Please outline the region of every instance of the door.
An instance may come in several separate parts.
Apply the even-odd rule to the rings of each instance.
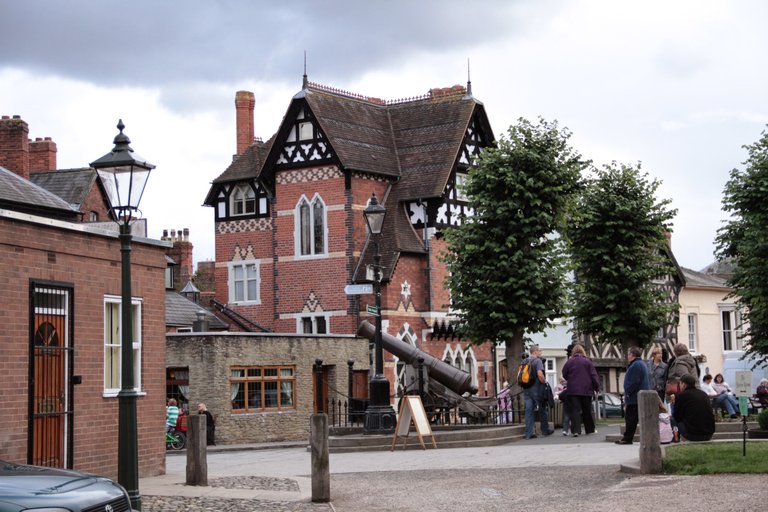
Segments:
[[[30,374],[31,381],[30,392],[30,429],[28,453],[29,462],[36,465],[67,468],[71,466],[71,435],[72,421],[70,384],[72,350],[69,333],[71,290],[50,286],[33,285],[32,302],[32,328]]]

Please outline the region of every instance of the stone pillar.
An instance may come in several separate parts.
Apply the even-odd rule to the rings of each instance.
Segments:
[[[206,415],[200,414],[193,414],[188,416],[186,451],[187,456],[186,475],[186,485],[207,486],[207,456],[206,433]]]
[[[639,452],[640,460],[640,472],[644,474],[657,474],[662,472],[662,462],[659,429],[659,397],[655,390],[644,390],[639,392],[638,399],[640,442],[640,448]]]
[[[325,503],[330,501],[330,479],[329,458],[328,435],[329,431],[328,426],[328,416],[325,414],[316,414],[311,416],[310,448],[311,452],[311,462],[312,502],[321,502]]]

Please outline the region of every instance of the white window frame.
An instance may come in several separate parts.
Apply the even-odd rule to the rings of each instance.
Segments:
[[[330,325],[330,315],[326,314],[301,314],[296,319],[296,330],[297,334],[331,334]],[[321,333],[318,332],[317,322],[318,318],[322,318],[325,323],[325,332]],[[304,329],[304,319],[311,319],[311,332],[306,332]]]
[[[688,340],[689,350],[696,351],[697,349],[698,320],[696,313],[687,313],[688,331]]]
[[[744,336],[742,323],[743,319],[740,311],[736,305],[722,305],[719,307],[721,328],[721,340],[723,351],[727,352],[744,350]],[[726,314],[728,317],[728,322],[730,325],[726,327],[724,320]],[[730,341],[726,342],[727,338]],[[731,345],[728,348],[727,344]]]
[[[545,365],[545,378],[552,388],[556,387],[557,383],[557,368],[556,359],[553,357],[547,357]]]
[[[261,284],[260,273],[260,264],[259,260],[243,260],[239,261],[232,261],[227,263],[228,273],[228,295],[230,304],[260,304],[260,288]],[[238,281],[243,281],[243,297],[239,301],[236,295],[236,285]],[[250,280],[256,280],[255,293],[256,297],[251,297],[248,292],[250,287],[248,285]],[[243,279],[235,279],[236,268],[242,268],[243,272]],[[249,266],[254,269],[255,277],[249,278],[248,271]]]
[[[327,257],[328,251],[328,237],[327,206],[320,195],[316,193],[310,200],[303,194],[295,206],[294,215],[294,222],[295,254],[297,258],[307,259],[316,258]],[[314,241],[314,227],[316,222],[314,205],[319,202],[322,207],[322,245],[321,252],[317,252]],[[302,251],[302,235],[304,231],[304,223],[302,222],[301,209],[304,204],[308,205],[309,213],[308,228],[310,231],[309,248],[309,252],[305,254]]]
[[[256,202],[256,194],[252,187],[247,182],[233,187],[230,197],[230,217],[255,215],[257,210]],[[238,203],[242,203],[242,212],[238,213],[236,206]],[[249,211],[249,201],[252,207]]]
[[[118,296],[104,296],[103,318],[104,322],[103,339],[104,350],[103,355],[103,397],[116,397],[121,389],[122,383],[122,298]],[[142,349],[142,299],[133,297],[132,301],[133,317],[133,337],[134,389],[141,393],[142,373],[141,353]],[[116,363],[115,368],[112,372],[112,382],[107,382],[109,370],[108,365],[110,351],[116,351]],[[117,328],[111,332],[108,317],[110,313],[116,316]],[[116,385],[117,387],[108,386],[108,384]],[[115,358],[113,354],[113,363]]]

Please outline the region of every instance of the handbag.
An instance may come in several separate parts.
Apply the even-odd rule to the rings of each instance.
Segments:
[[[680,383],[679,381],[675,381],[673,382],[668,382],[666,385],[665,391],[666,395],[675,395],[679,393],[680,393],[681,389]]]

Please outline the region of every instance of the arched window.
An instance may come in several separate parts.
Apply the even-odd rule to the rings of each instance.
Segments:
[[[296,247],[298,255],[305,256],[310,256],[326,254],[327,250],[326,221],[326,208],[321,198],[316,194],[310,203],[306,197],[302,197],[297,206],[296,211]]]
[[[231,197],[231,214],[232,216],[255,214],[256,210],[256,199],[254,190],[249,184],[242,184],[236,186],[232,192]]]

